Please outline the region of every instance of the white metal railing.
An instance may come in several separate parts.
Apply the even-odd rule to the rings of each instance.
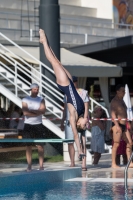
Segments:
[[[54,74],[53,70],[49,68],[33,56],[27,52],[25,50],[1,33],[0,32],[0,36],[6,40],[12,45],[14,46],[23,53],[25,54],[25,56],[35,61],[39,67],[39,70],[37,70],[31,65],[23,59],[17,55],[15,54],[6,47],[4,45],[0,44],[0,56],[7,62],[8,62],[10,66],[9,66],[8,66],[1,62],[1,64],[6,70],[14,75],[14,82],[11,83],[14,84],[15,88],[15,95],[18,96],[18,90],[22,90],[16,83],[17,83],[17,80],[21,80],[29,87],[31,83],[26,79],[29,78],[40,86],[41,90],[41,95],[42,95],[48,100],[53,103],[53,105],[57,107],[62,112],[63,106],[62,108],[61,103],[56,103],[59,102],[63,102],[63,97],[65,96],[61,94],[57,89],[57,85],[47,77],[43,74],[42,75],[42,70],[45,69],[49,71],[50,73]],[[47,95],[43,92],[43,88],[44,89],[49,92],[50,95],[52,95],[52,97],[51,97]],[[23,77],[19,72],[23,73],[23,76],[24,74],[26,78]],[[25,92],[27,95],[27,93],[23,88],[23,92]],[[54,98],[57,100],[53,100],[53,96]],[[4,76],[3,74],[0,75]],[[9,67],[12,66],[12,70],[11,67]]]
[[[31,73],[32,72],[28,70],[18,62],[12,58],[11,59],[7,54],[8,60],[4,55],[0,54],[1,57],[3,58],[15,67],[15,69],[13,70],[9,67],[3,63],[1,61],[1,65],[3,65],[7,70],[8,71],[9,71],[14,74],[15,79],[16,81],[19,77],[20,81],[21,79],[28,85],[26,86],[30,86],[31,83],[25,79],[24,80],[23,76],[19,75],[18,71],[20,71],[28,77],[33,79],[31,80],[39,84],[40,85],[41,83],[41,89],[42,89],[42,88],[46,90],[59,100],[62,101],[63,101],[62,98],[61,98],[54,93],[56,93],[61,96],[64,96],[61,94],[53,88],[47,84],[42,80],[41,81],[40,83],[40,78]],[[46,97],[48,99],[52,101],[59,107],[62,108],[62,106],[54,101],[48,96],[41,91],[40,93]],[[16,97],[18,94],[18,90],[17,92],[18,86],[19,85],[15,84]],[[46,87],[47,86],[51,88],[54,92],[53,92]],[[14,63],[9,60],[12,59],[10,60],[14,61]],[[46,84],[45,85],[42,85],[42,84]],[[20,68],[21,66],[22,68],[22,69]]]
[[[65,33],[61,33],[61,39],[60,43],[62,44],[66,44],[68,45],[72,44],[77,46],[78,45],[82,45],[90,43],[92,43],[105,40],[109,40],[117,37],[113,37],[98,35],[93,35],[85,33],[84,34],[82,33],[83,34],[77,33],[73,33],[65,32],[67,33],[63,32]],[[91,40],[90,38],[91,36]]]
[[[91,100],[89,112],[92,113],[94,110],[95,105],[97,105],[101,107],[106,113],[108,119],[110,117],[109,114],[108,110],[103,106],[99,103],[95,101],[95,100],[90,97],[89,96],[90,102]]]
[[[21,79],[25,82],[26,82],[28,86],[31,84],[30,82],[25,79],[17,73],[18,71],[18,70],[25,74],[27,77],[32,78],[32,81],[36,82],[41,85],[41,91],[42,89],[42,84],[44,84],[43,88],[48,91],[54,96],[56,97],[55,92],[56,93],[59,95],[57,98],[61,101],[62,101],[62,98],[58,97],[60,96],[63,97],[63,95],[52,87],[42,80],[40,82],[40,77],[38,77],[35,75],[30,73],[31,72],[32,71],[30,71],[21,64],[8,55],[5,56],[5,55],[0,54],[1,57],[3,58],[13,66],[15,65],[15,69],[13,70],[9,67],[3,64],[6,69],[10,71],[10,72],[14,74],[16,80],[17,78],[17,77]],[[49,99],[50,101],[50,99],[47,95],[43,94]],[[52,93],[51,89],[52,90],[54,91]],[[28,74],[29,72],[31,75],[30,75]],[[13,60],[14,62],[14,63],[12,62]],[[48,86],[49,88],[49,89],[47,88]],[[9,60],[11,59],[12,61]],[[37,72],[39,73],[38,70]],[[41,92],[43,95],[42,91]],[[0,51],[1,53],[1,49]],[[8,60],[7,58],[8,56]],[[51,90],[49,90],[50,88]],[[43,78],[43,75],[42,76]],[[16,94],[17,96],[17,93]],[[57,105],[58,107],[58,104]]]
[[[24,88],[19,86],[20,83],[23,85],[24,83],[25,82],[29,84],[31,83],[29,82],[24,79],[23,78],[22,76],[18,75],[17,76],[19,77],[15,77],[15,72],[14,75],[14,81],[13,81],[9,78],[7,78],[9,77],[3,74],[5,73],[0,72],[0,74],[1,76],[15,87],[15,94],[18,98],[19,96],[18,90],[19,91],[21,91],[25,94],[29,95],[29,93],[25,90],[27,89],[22,89]],[[54,112],[53,108],[51,111],[51,104],[49,109],[49,105],[48,107],[46,102],[47,110],[56,116],[56,117],[61,118],[62,118],[62,107],[59,105],[58,107],[60,106],[61,110],[60,109],[60,113],[56,112]],[[7,67],[4,63],[3,64],[0,60],[0,65],[1,65],[6,69],[8,69],[7,71],[9,70],[8,65]],[[49,99],[49,97],[47,95],[42,92],[41,95],[45,97],[47,99]],[[54,106],[55,107],[54,103],[55,104],[58,104],[52,99],[50,99],[53,104]],[[13,76],[13,72],[11,69],[10,71],[10,73],[11,71]],[[19,81],[21,80],[21,82],[18,82]],[[20,95],[21,97],[21,94]]]
[[[42,76],[42,78],[44,78],[48,81],[53,85],[56,87],[57,87],[57,84],[52,81],[47,77],[41,73],[41,72],[43,68],[48,70],[49,71],[53,74],[54,74],[54,71],[48,67],[43,63],[39,60],[37,59],[32,55],[26,51],[14,42],[7,37],[1,33],[0,32],[0,36],[1,36],[9,42],[14,46],[18,48],[21,51],[31,58],[33,60],[37,62],[37,66],[38,64],[40,68],[39,71],[37,70],[33,67],[27,62],[23,59],[17,55],[15,54],[3,45],[1,43],[0,46],[1,47],[5,50],[11,54],[10,59],[14,61],[12,62],[15,62],[22,67],[23,67],[22,64],[21,64],[15,60],[11,58],[12,56],[16,58],[25,65],[29,67],[30,69],[34,70],[35,74],[36,72],[37,74]],[[62,94],[58,92],[59,95],[63,97],[63,95]],[[2,52],[0,53],[6,53],[4,52],[0,51]],[[7,53],[6,55],[8,57],[9,57]],[[49,89],[53,89],[52,87]],[[35,76],[34,74],[31,75]],[[45,81],[44,83],[46,84]],[[25,69],[26,71],[26,68]],[[37,79],[37,76],[36,77]]]

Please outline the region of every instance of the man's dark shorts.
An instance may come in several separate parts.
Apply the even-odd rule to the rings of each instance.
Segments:
[[[122,139],[127,143],[129,143],[127,136],[126,137],[127,125],[125,124],[121,124],[119,123],[120,128],[121,126],[122,134]],[[113,124],[112,122],[112,127],[115,126],[114,122]]]
[[[45,130],[43,125],[41,124],[37,124],[33,125],[29,124],[25,124],[24,127],[23,134],[23,138],[26,139],[43,139],[45,138],[45,134],[44,132]],[[36,143],[33,143],[26,143],[27,146],[31,146],[32,145]],[[38,145],[44,145],[44,143],[37,143],[35,144]]]
[[[127,129],[126,124],[121,124],[119,123],[120,128],[121,126],[122,132],[122,133],[126,132]],[[112,127],[115,126],[115,125],[112,121]]]

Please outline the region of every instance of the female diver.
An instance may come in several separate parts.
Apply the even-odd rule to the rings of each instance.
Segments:
[[[67,98],[67,102],[68,108],[70,115],[70,123],[74,134],[74,138],[78,151],[79,155],[79,159],[81,159],[85,156],[86,156],[82,151],[80,147],[80,142],[78,133],[77,128],[85,129],[88,119],[86,118],[84,118],[84,103],[83,101],[77,92],[74,85],[72,81],[72,77],[70,73],[64,68],[60,62],[56,57],[54,53],[49,45],[47,38],[43,30],[41,29],[39,30],[40,38],[40,43],[44,44],[43,45],[45,54],[47,59],[48,59],[52,66],[55,73],[57,85],[58,85],[59,89],[63,91]]]

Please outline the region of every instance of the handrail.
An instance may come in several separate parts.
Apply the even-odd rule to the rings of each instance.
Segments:
[[[0,32],[0,36],[1,36],[11,43],[11,44],[15,46],[26,54],[37,62],[39,63],[37,64],[40,64],[49,71],[54,74],[54,71],[48,67],[43,63],[29,53],[22,48],[14,42]],[[23,58],[22,60],[24,61]],[[27,62],[27,64],[28,64],[28,63]]]
[[[30,63],[28,63],[24,60],[15,54],[11,51],[1,44],[0,45],[0,46],[6,50],[7,51],[14,55],[16,57],[22,62],[26,65],[31,69],[33,70],[40,76],[40,72],[38,71],[30,65],[28,64]],[[52,81],[43,74],[41,74],[41,76],[47,80],[56,87],[57,87],[57,84]],[[13,58],[6,54],[7,58],[8,57],[15,62],[19,64],[17,65],[20,65],[23,69],[23,65],[22,65],[18,62],[16,62],[18,61],[13,59]],[[59,95],[63,97],[63,95],[57,91],[56,91]],[[47,83],[42,80],[42,83],[43,81],[46,85],[47,84]],[[52,87],[49,89],[54,89]],[[36,76],[34,74],[31,75]],[[26,67],[25,70],[27,71]],[[37,75],[36,78],[38,79]],[[49,88],[50,86],[47,85]],[[2,53],[1,50],[0,52]]]
[[[63,98],[59,98],[62,97],[64,97],[64,95],[53,87],[48,84],[48,82],[49,82],[56,87],[57,87],[57,84],[52,81],[47,77],[41,73],[43,67],[44,68],[48,70],[52,73],[54,74],[54,71],[41,62],[29,53],[27,52],[22,48],[14,42],[7,37],[1,33],[0,32],[0,36],[4,38],[14,46],[18,48],[21,52],[23,52],[27,55],[28,55],[27,57],[34,60],[38,63],[40,69],[39,71],[37,70],[33,67],[27,62],[23,59],[15,54],[7,48],[1,44],[0,43],[1,48],[2,48],[8,52],[12,55],[16,57],[21,63],[14,59],[10,56],[8,54],[2,55],[0,56],[3,57],[6,61],[7,59],[9,63],[13,64],[16,68],[14,69],[18,70],[17,69],[24,73],[26,76],[31,78],[35,81],[40,85],[41,89],[43,88],[49,92],[51,94],[62,102],[63,102]],[[43,92],[43,95],[57,106],[58,106],[62,111],[63,107],[52,99],[47,95],[46,96]],[[44,81],[46,79],[48,81],[47,83]],[[25,65],[29,68],[27,68],[22,65]],[[30,68],[31,70],[31,71],[27,69]],[[34,73],[30,72],[33,71],[34,71]],[[27,83],[29,86],[30,84],[29,82],[29,84]],[[33,74],[36,73],[37,75]],[[8,60],[9,58],[11,60]],[[14,63],[14,64],[12,63],[13,61]],[[44,80],[42,80],[43,79],[44,77]],[[19,65],[19,69],[18,67]],[[31,76],[32,74],[32,78]],[[24,64],[21,64],[22,63]],[[19,78],[19,75],[18,76]],[[40,81],[41,79],[41,82]],[[17,90],[16,91],[17,93]]]
[[[5,50],[9,52],[16,57],[26,65],[32,69],[37,73],[40,75],[40,73],[34,68],[30,65],[28,64],[30,63],[28,63],[20,57],[19,56],[15,54],[7,48],[1,44],[0,45],[1,47],[5,49]],[[46,79],[55,86],[58,87],[56,86],[58,85],[53,82],[48,78],[44,75],[42,73],[42,77]],[[22,66],[19,62],[17,63]],[[41,61],[40,64],[42,65]],[[7,53],[6,56],[8,56]],[[16,59],[15,61],[17,62]],[[39,66],[39,61],[38,64]],[[11,60],[11,57],[10,58]],[[52,73],[53,73],[53,72],[52,71]]]
[[[1,73],[0,73],[2,76],[10,82],[16,87],[17,87],[25,93],[28,94],[27,92],[13,82],[4,75]],[[63,109],[63,107],[61,106],[56,102],[44,93],[42,92],[41,91],[41,95],[43,95],[52,102],[60,108]],[[5,64],[0,61],[1,65],[2,65],[6,68],[8,68]],[[26,82],[30,84],[31,83],[26,80],[23,80]],[[19,77],[22,79],[23,79],[23,77]],[[9,70],[13,72],[11,69]],[[19,76],[18,73],[17,76]]]
[[[31,68],[29,69],[33,69],[36,73],[38,73],[39,76],[40,76],[40,72],[36,70],[36,69],[32,67],[26,62],[18,56],[5,47],[1,44],[0,45],[1,46],[5,49],[11,53],[21,61],[25,63],[23,64],[25,64],[29,67]],[[41,82],[48,86],[49,88],[50,86],[50,90],[51,89],[55,92],[62,97],[64,97],[64,95],[63,95],[52,87],[42,80],[41,81]],[[28,70],[27,69],[22,66],[24,65],[22,65],[11,57],[9,57],[6,53],[6,56],[12,60],[20,66],[25,70],[28,72]],[[57,84],[56,84],[50,80],[50,79],[45,76],[46,75],[41,74],[42,77],[46,79],[55,86],[57,87]],[[37,78],[37,76],[34,75],[36,74],[32,74],[35,78],[40,80],[38,76]]]
[[[124,175],[124,179],[125,193],[126,193],[128,188],[127,187],[127,175],[128,169],[133,157],[133,152],[130,157],[126,167],[125,168]]]
[[[94,106],[94,103],[99,106],[104,110],[105,110],[107,116],[109,119],[109,113],[107,109],[99,103],[95,101],[95,100],[90,97],[89,98],[91,101],[91,109],[88,110],[92,113],[94,109],[93,110]]]
[[[23,71],[20,67],[19,69],[20,71],[24,73],[24,74],[30,78],[31,78],[31,76],[24,71],[25,69],[29,74],[30,72],[29,71],[17,62],[14,63],[16,63],[16,67],[18,70],[17,64],[23,68],[24,70]],[[56,93],[54,93],[50,90],[48,90],[48,88],[44,86],[42,87],[58,99],[62,102],[64,102],[62,101],[64,100],[59,97],[54,94]],[[25,81],[28,85],[32,84],[29,82],[21,76],[18,74],[17,75],[18,77],[22,79],[24,80],[22,81]],[[1,55],[1,57],[2,57],[6,60],[13,65],[15,64],[13,63],[11,63],[10,60],[8,60],[5,56]],[[32,75],[32,80],[33,80],[37,83],[40,84],[40,82],[35,79],[36,77],[37,79],[39,78],[35,76],[35,78],[34,79]],[[5,67],[9,69],[8,70],[15,74],[13,70],[12,70],[8,67],[7,66]],[[58,92],[57,93],[59,92],[55,90],[55,89],[51,87],[50,89],[54,90],[54,92]],[[41,82],[45,84],[45,82],[43,81]],[[31,74],[33,75],[35,74]],[[42,94],[44,94],[43,92]]]

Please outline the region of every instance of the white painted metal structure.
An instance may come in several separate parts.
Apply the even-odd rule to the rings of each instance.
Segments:
[[[9,98],[12,97],[12,101],[16,104],[21,107],[21,98],[30,94],[25,90],[29,89],[29,87],[31,83],[28,79],[29,78],[33,82],[35,82],[39,84],[40,88],[40,95],[44,97],[45,99],[47,110],[47,114],[48,112],[52,115],[49,117],[54,118],[61,119],[62,117],[62,111],[63,107],[49,96],[46,95],[43,91],[43,89],[47,90],[54,98],[61,102],[63,102],[63,95],[56,89],[57,87],[56,83],[52,82],[51,80],[41,73],[43,67],[44,68],[48,70],[52,73],[54,73],[53,70],[52,70],[32,56],[25,51],[19,46],[12,41],[1,33],[0,32],[0,36],[6,40],[12,45],[17,47],[20,50],[25,52],[32,59],[36,60],[39,64],[39,70],[38,70],[20,57],[11,52],[11,51],[1,44],[0,45],[0,55],[1,59],[0,64],[0,77],[1,83],[0,87],[2,88],[1,93],[5,96]],[[46,127],[52,131],[61,138],[65,139],[64,133],[60,130],[58,126],[57,126],[49,120],[48,119],[43,121],[43,123]],[[8,52],[4,56],[4,49]],[[50,82],[52,86],[49,85]],[[45,80],[47,80],[47,84],[46,82]]]
[[[59,120],[62,119],[62,112],[63,108],[60,103],[56,103],[59,102],[63,102],[63,96],[57,89],[57,84],[52,81],[44,75],[40,72],[42,72],[42,68],[48,69],[51,73],[55,73],[52,70],[31,55],[22,48],[1,33],[0,32],[0,37],[1,37],[7,41],[12,45],[16,47],[24,53],[28,55],[30,59],[34,59],[39,66],[37,69],[31,65],[26,61],[19,56],[16,55],[7,48],[7,47],[0,44],[0,88],[1,94],[2,94],[13,102],[20,107],[21,107],[21,98],[22,98],[30,93],[27,92],[27,88],[28,90],[31,83],[31,82],[35,82],[39,84],[40,88],[40,95],[44,97],[45,98],[46,106],[47,111],[46,111],[43,122],[44,126],[45,126],[54,133],[58,136],[63,139],[65,138],[65,133],[60,130],[59,125]],[[92,113],[95,105],[99,105],[106,111],[108,118],[109,116],[108,111],[94,100],[90,97],[91,104],[91,108],[88,110]],[[92,156],[89,151],[88,149],[87,152],[87,160],[91,162],[92,158]],[[50,96],[46,95],[43,91],[43,89],[47,90],[50,94],[51,96]],[[91,133],[87,130],[87,137],[91,137]],[[51,97],[52,95],[56,100],[57,98],[57,102],[55,101]],[[57,120],[52,121],[51,122],[51,118],[55,118]],[[6,54],[4,54],[5,49],[6,50]],[[30,79],[31,81],[27,80]]]

